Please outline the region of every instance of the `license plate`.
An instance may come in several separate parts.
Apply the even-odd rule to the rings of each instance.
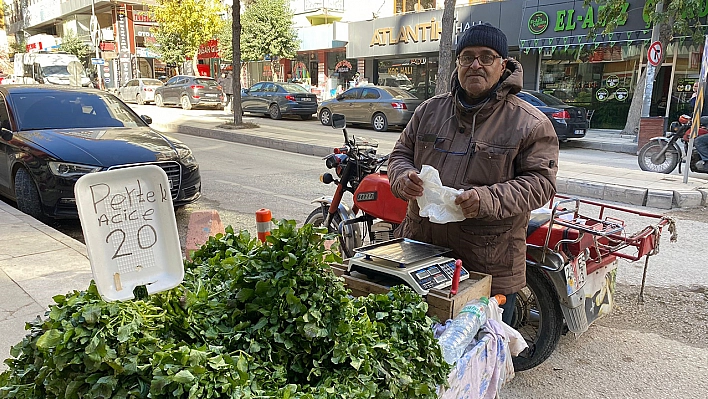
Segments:
[[[583,130],[575,130],[575,135],[581,135],[585,134],[585,131]]]
[[[216,94],[207,94],[204,96],[209,97],[215,97],[218,95]]]
[[[302,98],[301,102],[302,101],[308,102],[313,100],[312,99],[308,97],[304,97],[306,98]]]
[[[585,252],[574,259],[565,266],[565,273],[567,289],[567,295],[572,295],[584,286],[587,277],[586,260]]]

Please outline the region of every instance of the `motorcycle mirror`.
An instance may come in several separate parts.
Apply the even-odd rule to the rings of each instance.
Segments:
[[[345,128],[346,126],[346,118],[344,115],[335,113],[331,115],[332,126],[334,129],[338,129]]]

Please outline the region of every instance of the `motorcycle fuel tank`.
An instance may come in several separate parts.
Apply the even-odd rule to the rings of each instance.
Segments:
[[[387,174],[375,173],[366,176],[359,184],[354,194],[354,205],[366,213],[383,220],[400,224],[403,220],[405,216],[407,207],[407,202],[396,197],[392,194]]]

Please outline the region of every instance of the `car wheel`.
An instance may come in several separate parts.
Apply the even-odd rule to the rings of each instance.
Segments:
[[[329,126],[331,126],[332,121],[331,120],[331,112],[328,108],[323,108],[320,112],[319,119],[322,125]]]
[[[136,97],[136,103],[139,105],[144,105],[145,103],[141,94],[138,94]]]
[[[159,107],[164,107],[164,103],[161,94],[157,94],[155,97],[155,104]]]
[[[272,119],[277,120],[281,119],[282,117],[281,111],[278,105],[276,104],[272,104],[269,109],[269,115]]]
[[[17,208],[21,211],[39,220],[43,220],[43,217],[41,201],[38,190],[28,171],[23,168],[19,168],[15,176],[15,180],[14,184],[15,188],[15,196],[17,204]]]
[[[377,113],[373,115],[372,120],[371,122],[374,129],[375,130],[379,132],[383,132],[387,131],[388,128],[388,124],[386,116],[382,113]]]
[[[312,119],[312,115],[311,114],[309,115],[300,115],[301,119],[304,120],[310,120]]]
[[[181,98],[181,105],[182,109],[186,110],[190,110],[192,109],[192,105],[190,100],[189,99],[186,95],[183,95]]]

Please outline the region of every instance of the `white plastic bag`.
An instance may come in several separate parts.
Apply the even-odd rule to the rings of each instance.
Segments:
[[[423,195],[417,199],[420,210],[419,215],[422,217],[428,217],[432,223],[445,224],[451,222],[458,222],[465,219],[461,206],[455,204],[455,199],[464,190],[443,186],[437,170],[429,165],[423,165],[421,169],[420,177],[423,181]]]

